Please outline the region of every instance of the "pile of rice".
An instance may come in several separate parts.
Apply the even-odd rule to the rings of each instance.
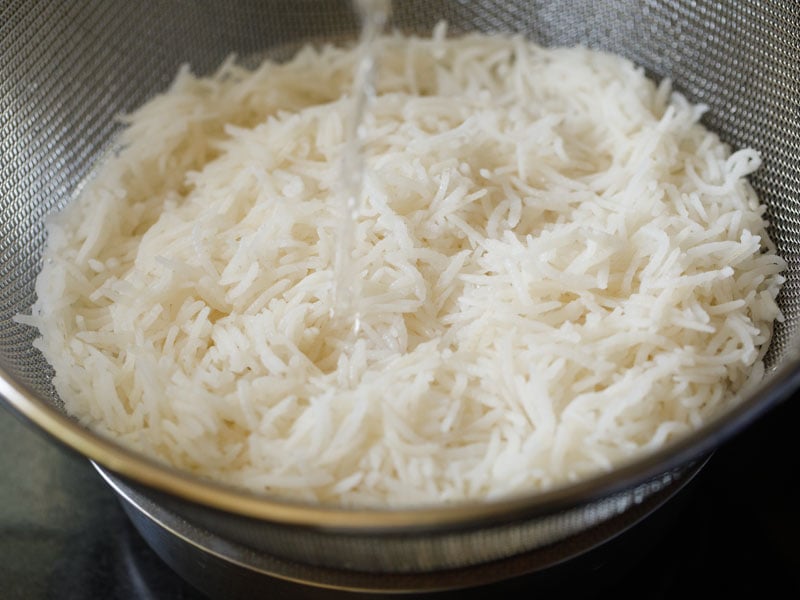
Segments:
[[[491,497],[547,489],[599,473],[684,435],[733,404],[744,385],[761,377],[784,267],[765,231],[764,208],[745,178],[761,163],[753,148],[734,152],[698,122],[706,107],[691,104],[664,81],[657,85],[626,59],[580,48],[544,49],[522,38],[478,35],[447,38],[441,25],[430,38],[382,36],[376,94],[361,128],[366,169],[351,258],[361,288],[352,302],[361,318],[356,340],[347,319],[333,318],[337,233],[341,226],[340,167],[352,105],[351,85],[357,54],[353,49],[305,47],[288,63],[265,62],[252,71],[228,61],[211,77],[199,78],[182,68],[170,89],[127,117],[121,145],[70,205],[48,223],[48,244],[32,316],[22,319],[40,330],[39,348],[55,370],[55,385],[68,411],[87,425],[173,465],[206,477],[280,497],[352,505],[406,505]]]

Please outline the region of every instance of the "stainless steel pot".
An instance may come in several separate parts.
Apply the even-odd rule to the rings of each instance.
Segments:
[[[549,45],[585,44],[629,57],[657,78],[671,76],[680,92],[711,107],[704,122],[734,146],[757,147],[765,161],[751,182],[767,205],[773,239],[788,265],[787,281],[778,302],[787,320],[778,325],[766,360],[767,377],[739,406],[683,440],[611,473],[542,494],[453,506],[395,510],[358,510],[302,504],[264,497],[212,483],[158,464],[86,429],[67,415],[51,383],[51,369],[31,344],[35,333],[12,320],[31,306],[45,234],[43,218],[66,204],[119,130],[114,116],[136,106],[170,82],[180,64],[188,61],[199,74],[212,71],[230,51],[244,57],[279,51],[306,41],[355,37],[360,24],[348,0],[265,1],[159,0],[55,3],[42,1],[0,1],[0,396],[19,415],[95,463],[139,521],[155,523],[169,533],[179,521],[203,540],[271,562],[274,574],[321,585],[381,589],[392,579],[425,588],[435,573],[460,572],[551,548],[628,516],[654,509],[689,479],[709,453],[800,387],[800,365],[796,352],[799,309],[800,240],[800,3],[783,1],[720,3],[703,0],[525,1],[395,0],[392,26],[427,34],[438,19],[447,19],[453,31],[515,31]]]

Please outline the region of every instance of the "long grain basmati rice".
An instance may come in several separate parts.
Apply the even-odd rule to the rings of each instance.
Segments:
[[[228,60],[213,76],[198,79],[183,67],[169,90],[128,116],[118,153],[104,162],[77,198],[48,224],[48,244],[32,316],[20,318],[42,332],[37,345],[55,369],[55,384],[68,410],[87,425],[167,462],[209,478],[288,498],[359,505],[404,505],[491,497],[550,488],[606,470],[685,434],[736,402],[736,392],[763,372],[761,360],[780,312],[775,302],[784,266],[767,236],[764,209],[745,177],[760,166],[756,149],[731,150],[699,122],[706,108],[691,103],[623,58],[581,48],[544,49],[522,38],[472,34],[450,39],[441,25],[430,39],[389,35],[379,41],[381,60],[374,100],[363,124],[365,179],[352,258],[362,286],[354,304],[361,316],[361,335],[353,341],[345,324],[331,318],[338,219],[336,202],[355,56],[351,49],[305,47],[288,63],[265,62],[251,72]]]

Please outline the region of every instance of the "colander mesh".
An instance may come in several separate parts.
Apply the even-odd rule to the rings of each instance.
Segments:
[[[167,87],[181,63],[189,63],[197,74],[210,73],[230,52],[249,58],[310,40],[353,38],[359,27],[349,0],[245,0],[226,2],[206,0],[155,0],[88,2],[53,2],[42,0],[0,0],[0,369],[46,401],[61,407],[50,382],[51,370],[31,344],[35,332],[13,321],[14,314],[27,312],[34,299],[34,285],[45,240],[44,217],[66,205],[119,130],[115,118]],[[693,101],[710,105],[704,122],[734,147],[752,146],[761,152],[764,164],[751,181],[767,206],[773,239],[789,266],[779,303],[787,320],[777,327],[767,362],[773,370],[795,357],[792,351],[800,306],[800,4],[794,0],[719,2],[707,0],[588,0],[542,1],[394,0],[392,26],[411,32],[428,33],[439,19],[447,19],[452,31],[520,32],[546,45],[583,45],[622,54],[642,66],[655,78],[669,77]],[[482,535],[476,534],[464,542],[480,546]]]

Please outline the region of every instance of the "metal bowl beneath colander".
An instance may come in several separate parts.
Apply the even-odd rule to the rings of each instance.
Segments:
[[[767,378],[739,406],[683,440],[614,472],[540,495],[464,505],[407,510],[353,510],[306,505],[266,498],[205,481],[156,463],[90,431],[65,414],[51,383],[52,371],[32,345],[34,332],[12,320],[31,307],[45,237],[43,218],[66,205],[119,131],[115,116],[132,109],[168,85],[181,63],[190,63],[199,74],[212,72],[231,51],[243,57],[259,56],[311,40],[354,38],[359,23],[348,0],[197,2],[163,0],[59,3],[15,0],[0,3],[0,283],[0,394],[16,413],[98,464],[115,482],[196,528],[238,547],[316,568],[401,575],[470,567],[531,552],[629,514],[687,479],[701,459],[800,387],[800,364],[795,350],[800,303],[800,132],[797,113],[800,94],[800,5],[788,1],[719,3],[702,0],[626,1],[453,1],[397,0],[393,7],[393,27],[427,34],[438,20],[446,18],[452,31],[520,32],[546,45],[586,45],[620,54],[643,66],[654,78],[669,77],[689,99],[711,107],[703,122],[735,147],[751,146],[761,151],[763,165],[750,181],[767,205],[772,237],[788,266],[787,281],[778,301],[786,320],[778,325],[766,360]]]
[[[364,571],[310,565],[303,561],[291,561],[238,544],[197,526],[120,481],[104,469],[95,465],[98,472],[117,494],[125,511],[138,531],[162,559],[190,583],[214,597],[227,598],[248,598],[258,593],[275,592],[276,580],[342,591],[408,593],[452,591],[486,585],[516,577],[547,572],[568,561],[575,561],[633,528],[686,488],[704,465],[704,461],[693,464],[682,477],[643,499],[618,515],[550,544],[500,560],[486,562],[470,567],[407,573]],[[203,564],[203,569],[194,568],[198,563]]]

